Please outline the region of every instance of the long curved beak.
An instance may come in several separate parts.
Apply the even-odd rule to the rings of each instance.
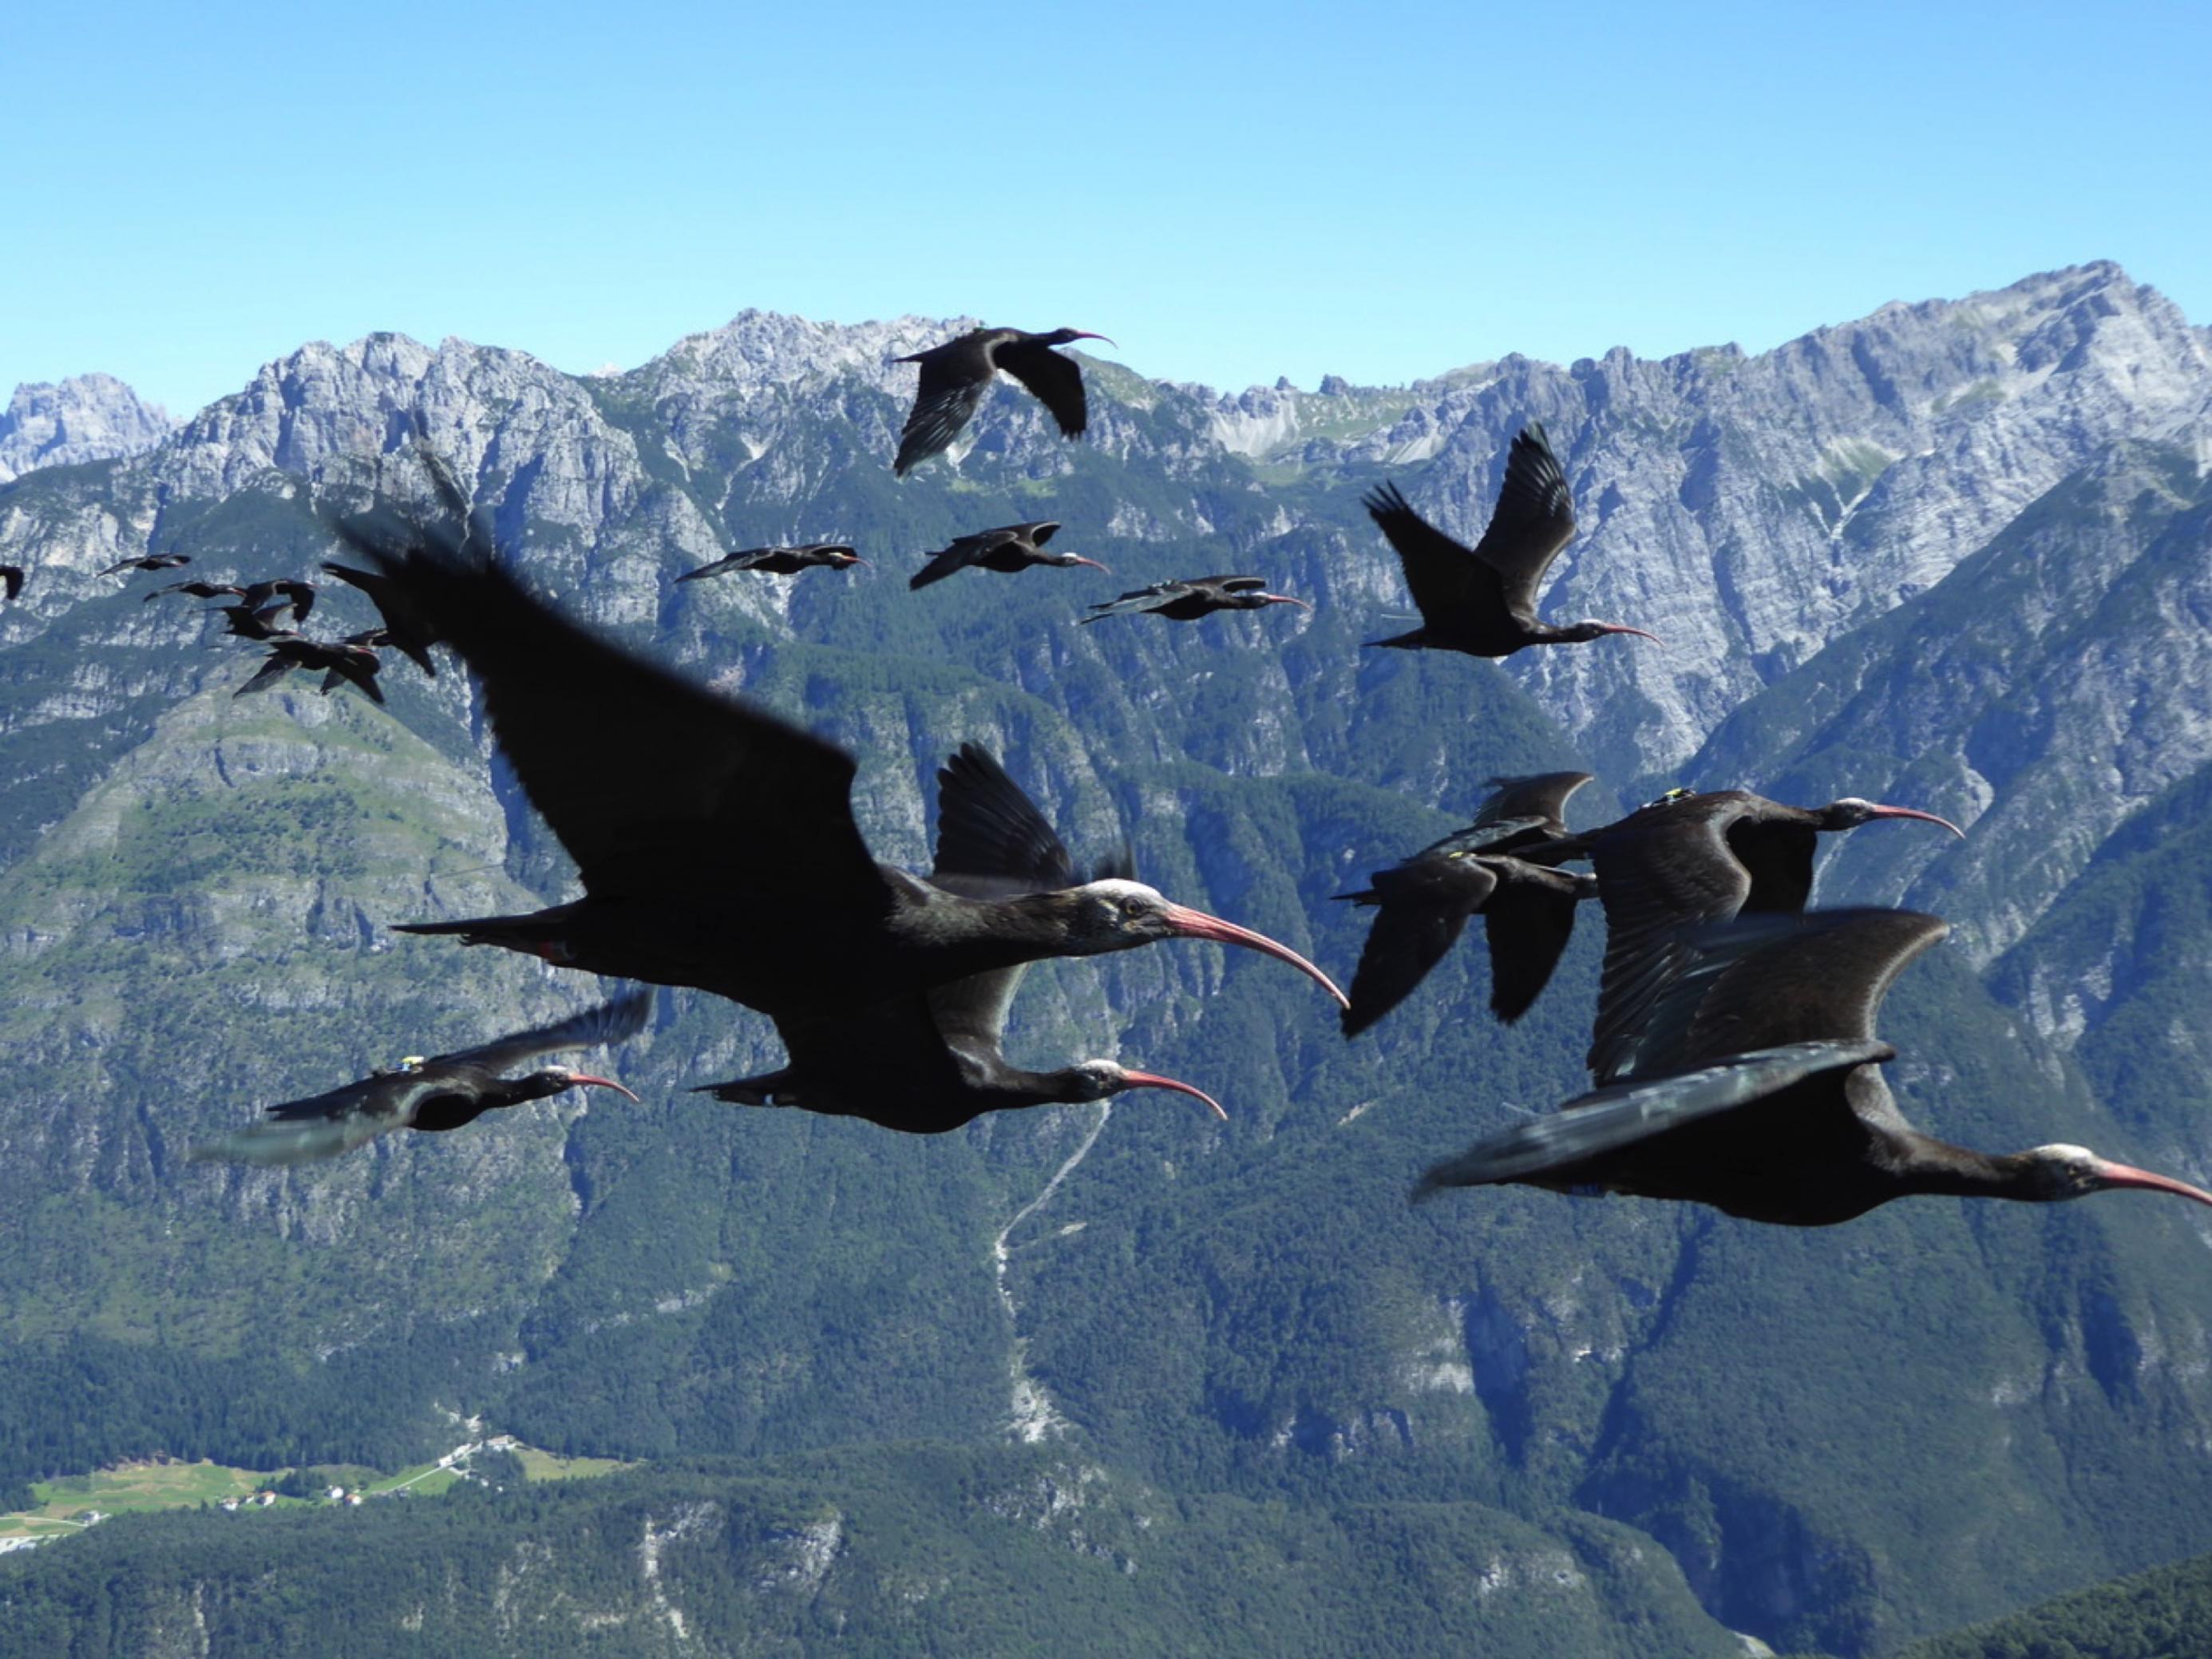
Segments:
[[[1077,338],[1091,338],[1102,340],[1109,344],[1115,344],[1118,349],[1118,343],[1102,334],[1093,332],[1079,331],[1074,332]]]
[[[1265,601],[1270,603],[1280,603],[1295,605],[1310,611],[1313,609],[1310,602],[1291,596],[1264,592],[1260,597]]]
[[[570,1084],[571,1087],[601,1086],[613,1089],[636,1103],[641,1098],[625,1086],[611,1079],[579,1073],[572,1075]]]
[[[1168,923],[1178,935],[1253,949],[1294,966],[1321,985],[1346,1009],[1351,1007],[1349,999],[1322,970],[1291,949],[1262,934],[1189,908],[1170,905],[1167,912]]]
[[[1224,1121],[1228,1121],[1228,1115],[1218,1101],[1196,1087],[1166,1076],[1124,1069],[1122,1078],[1125,1086],[1132,1088],[1146,1087],[1166,1089],[1188,1094],[1202,1101]]]
[[[2212,1194],[2185,1182],[2130,1166],[2100,1161],[2097,1173],[2101,1184],[2110,1188],[2129,1188],[2170,1193],[2212,1206]]]
[[[1599,624],[1601,633],[1631,635],[1644,638],[1664,647],[1666,642],[1656,635],[1642,629],[1625,625],[1607,624]]]
[[[872,562],[860,556],[854,554],[847,556],[840,561],[841,566],[847,567],[856,565],[869,566]]]
[[[1911,819],[1929,822],[1943,827],[1960,838],[1964,839],[1964,831],[1949,821],[1934,814],[1915,809],[1888,805],[1876,805],[1874,809],[1874,817]]]
[[[1081,556],[1069,556],[1073,563],[1097,568],[1106,574],[1111,574],[1110,568],[1101,562]]]

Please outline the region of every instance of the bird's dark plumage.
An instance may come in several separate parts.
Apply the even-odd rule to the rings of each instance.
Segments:
[[[1051,348],[1080,339],[1106,337],[1066,328],[1044,335],[1006,328],[981,328],[921,352],[895,360],[921,365],[916,400],[902,432],[894,471],[899,477],[950,447],[975,413],[995,373],[1003,369],[1043,404],[1066,437],[1079,437],[1087,428],[1087,408],[1079,366]]]
[[[0,583],[4,585],[4,601],[11,602],[19,599],[27,576],[22,568],[10,565],[0,565]]]
[[[386,1070],[334,1091],[268,1108],[266,1120],[191,1149],[191,1159],[282,1165],[337,1156],[391,1130],[409,1127],[426,1133],[459,1128],[486,1111],[550,1096],[575,1086],[605,1086],[636,1097],[613,1080],[559,1068],[507,1079],[501,1073],[544,1054],[623,1042],[642,1030],[651,1010],[651,992],[638,990],[545,1027],[505,1036],[478,1047]]]
[[[102,576],[131,572],[155,572],[179,568],[191,562],[191,556],[180,554],[163,554],[128,558],[118,561],[100,572]]]
[[[1107,569],[1097,561],[1073,554],[1046,552],[1043,547],[1061,527],[1058,521],[1036,521],[996,528],[957,538],[946,548],[933,555],[928,563],[910,579],[909,588],[918,590],[971,567],[1012,575],[1034,567],[1072,568],[1080,566]]]
[[[325,678],[319,690],[325,696],[342,684],[351,684],[380,706],[386,701],[375,678],[381,665],[374,650],[357,645],[319,641],[270,635],[271,653],[254,676],[234,692],[234,697],[268,690],[295,668],[323,672]]]
[[[1266,579],[1249,575],[1217,575],[1160,583],[1127,592],[1111,601],[1091,605],[1092,615],[1079,619],[1084,625],[1097,622],[1110,615],[1150,612],[1176,621],[1194,621],[1218,611],[1260,609],[1273,604],[1288,604],[1311,609],[1306,601],[1266,591]]]
[[[732,572],[745,571],[788,576],[812,568],[843,568],[866,562],[849,544],[810,544],[793,546],[768,546],[742,550],[677,576],[677,581],[689,581]]]
[[[1567,481],[1540,426],[1531,421],[1512,442],[1497,507],[1480,541],[1471,550],[1430,525],[1416,513],[1394,483],[1370,490],[1364,503],[1399,556],[1410,593],[1424,620],[1421,629],[1370,644],[1395,647],[1449,649],[1481,657],[1502,657],[1530,645],[1583,642],[1607,633],[1644,634],[1640,629],[1590,621],[1563,627],[1540,622],[1535,611],[1545,574],[1576,530]]]

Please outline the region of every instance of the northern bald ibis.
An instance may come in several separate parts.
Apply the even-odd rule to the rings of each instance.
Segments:
[[[868,562],[847,544],[809,544],[793,546],[768,546],[734,552],[708,564],[678,575],[677,581],[689,581],[735,571],[748,571],[788,576],[812,568],[843,568]]]
[[[1005,526],[957,538],[946,548],[932,556],[929,562],[909,580],[909,588],[918,590],[971,567],[1012,575],[1040,565],[1058,568],[1089,567],[1108,571],[1106,565],[1079,555],[1047,553],[1042,548],[1061,527],[1058,521],[1037,521]]]
[[[4,584],[4,592],[0,592],[0,597],[11,603],[19,598],[26,579],[26,574],[22,568],[10,565],[0,565],[0,584]]]
[[[1308,601],[1266,591],[1265,578],[1248,575],[1216,575],[1164,582],[1125,593],[1114,600],[1089,606],[1095,614],[1079,619],[1085,625],[1103,620],[1109,615],[1149,612],[1178,622],[1195,621],[1218,611],[1260,609],[1270,605],[1285,604],[1312,609]]]
[[[1528,854],[1537,858],[1586,852],[1593,863],[1609,930],[1589,1063],[1595,1082],[1606,1083],[1641,1065],[1636,1057],[1649,1012],[1674,970],[1685,926],[1723,921],[1739,914],[1802,912],[1811,893],[1817,837],[1883,819],[1922,820],[1962,836],[1957,826],[1932,813],[1846,797],[1817,808],[1793,807],[1743,790],[1664,797],[1606,828]]]
[[[1014,1066],[1003,1054],[1004,1026],[1026,966],[1018,963],[848,1012],[778,1017],[790,1062],[776,1072],[698,1090],[732,1103],[797,1107],[836,1115],[860,1116],[884,1127],[915,1133],[949,1133],[988,1111],[1098,1101],[1133,1088],[1160,1088],[1192,1095],[1225,1117],[1218,1102],[1190,1085],[1097,1058],[1046,1073]],[[988,900],[1069,889],[1080,884],[1073,860],[1052,826],[987,750],[968,743],[939,770],[939,834],[931,884],[967,897]],[[1129,879],[1133,873],[1126,848],[1093,869],[1091,880]]]
[[[199,580],[186,581],[169,584],[149,591],[142,597],[142,603],[149,603],[161,597],[180,593],[204,599],[232,596],[241,600],[245,599],[246,589],[234,584],[214,582]]]
[[[385,641],[410,658],[429,677],[435,678],[436,669],[428,650],[436,641],[427,623],[416,613],[390,579],[380,574],[325,561],[320,567],[325,572],[365,592],[375,605],[384,623]]]
[[[434,635],[453,646],[480,678],[489,724],[518,781],[576,862],[584,891],[578,900],[530,915],[415,924],[401,931],[454,935],[611,976],[704,989],[771,1014],[846,1011],[922,987],[1048,957],[1103,954],[1177,936],[1241,945],[1289,962],[1342,999],[1322,970],[1277,942],[1177,903],[1136,881],[1111,879],[993,901],[961,897],[872,859],[854,820],[850,795],[855,765],[851,754],[757,707],[690,682],[565,620],[489,559],[488,532],[380,550],[379,562]]]
[[[153,572],[179,568],[191,562],[191,556],[173,553],[126,558],[117,562],[98,574],[108,575],[135,571]]]
[[[296,629],[276,627],[276,619],[289,609],[289,602],[279,600],[258,610],[246,603],[210,608],[210,614],[223,614],[227,619],[224,636],[238,637],[258,642],[296,636]]]
[[[1512,443],[1497,507],[1481,539],[1471,550],[1431,526],[1416,513],[1394,483],[1371,490],[1363,502],[1400,556],[1408,588],[1424,622],[1415,631],[1364,643],[1377,647],[1454,650],[1479,657],[1502,658],[1528,646],[1585,642],[1611,633],[1656,638],[1637,628],[1589,620],[1565,626],[1544,623],[1536,616],[1537,595],[1545,574],[1577,527],[1567,483],[1540,425],[1530,421]]]
[[[546,1027],[512,1035],[472,1048],[427,1059],[417,1056],[327,1093],[270,1107],[263,1121],[190,1150],[190,1159],[283,1165],[337,1156],[382,1133],[404,1127],[428,1133],[447,1132],[465,1126],[486,1111],[541,1099],[578,1087],[607,1087],[636,1100],[632,1091],[610,1079],[562,1067],[544,1068],[513,1079],[500,1075],[510,1068],[544,1054],[623,1042],[643,1029],[651,1008],[651,992],[640,989]]]
[[[978,328],[945,343],[892,361],[921,365],[917,398],[902,429],[894,471],[899,477],[950,447],[975,411],[997,371],[1004,370],[1043,404],[1066,438],[1079,437],[1087,427],[1086,398],[1079,364],[1051,349],[1085,338],[1107,339],[1102,335],[1064,328],[1043,334],[1007,328]]]
[[[1515,854],[1555,842],[1567,834],[1562,816],[1567,798],[1592,778],[1588,773],[1562,772],[1489,780],[1496,787],[1470,824],[1371,878],[1370,889],[1335,897],[1380,910],[1362,954],[1340,1026],[1349,1038],[1373,1026],[1417,988],[1460,938],[1471,915],[1484,915],[1492,975],[1491,1009],[1506,1024],[1518,1020],[1545,988],[1571,935],[1577,904],[1597,894],[1594,880],[1553,869],[1546,853],[1533,860]]]
[[[1798,1227],[1839,1224],[1900,1196],[1940,1194],[2050,1202],[2124,1188],[2166,1192],[2212,1206],[2212,1193],[2063,1144],[1994,1156],[1948,1144],[1913,1128],[1899,1110],[1878,1067],[1898,1052],[1874,1034],[1881,1000],[1903,969],[1949,931],[1940,918],[1905,911],[1850,909],[1806,915],[1748,916],[1695,931],[1653,1012],[1635,1074],[1483,1141],[1425,1172],[1415,1196],[1425,1197],[1445,1187],[1520,1182],[1577,1195],[1613,1194],[1702,1202],[1747,1219]]]
[[[271,636],[271,653],[257,673],[233,694],[234,697],[267,690],[296,668],[325,673],[320,692],[326,696],[341,684],[351,683],[380,706],[386,701],[375,678],[381,665],[375,650],[359,645]]]

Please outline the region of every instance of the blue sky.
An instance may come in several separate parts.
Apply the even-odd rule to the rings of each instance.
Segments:
[[[208,9],[125,3],[17,9],[0,63],[9,158],[0,168],[0,386],[100,368],[187,413],[302,342],[386,329],[520,347],[568,370],[636,363],[750,305],[848,321],[909,312],[1104,331],[1142,373],[1217,383],[1401,380],[1515,350],[1563,362],[1622,344],[1649,356],[1733,339],[1754,350],[1892,300],[1954,295],[2058,265],[2110,257],[2212,323],[2210,6],[2191,4],[1620,5],[1123,3],[1107,10],[988,4],[565,5],[284,7],[218,3]]]

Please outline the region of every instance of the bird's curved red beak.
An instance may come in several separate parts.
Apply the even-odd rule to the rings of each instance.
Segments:
[[[1599,623],[1598,627],[1601,633],[1631,635],[1644,638],[1664,647],[1666,642],[1656,635],[1642,629],[1626,625]]]
[[[1073,331],[1075,338],[1092,338],[1104,341],[1109,344],[1115,344],[1118,349],[1118,343],[1102,334],[1089,331]]]
[[[1169,924],[1178,935],[1252,949],[1294,966],[1317,982],[1345,1008],[1350,1008],[1349,1000],[1328,975],[1295,951],[1262,934],[1190,908],[1170,905],[1166,913]]]
[[[1106,574],[1111,574],[1110,568],[1097,561],[1080,556],[1070,556],[1073,563],[1097,568]]]
[[[1228,1115],[1217,1100],[1193,1085],[1162,1075],[1124,1069],[1122,1078],[1126,1085],[1132,1088],[1146,1087],[1171,1090],[1192,1096],[1205,1103],[1224,1121],[1228,1121]]]
[[[1291,604],[1310,610],[1313,609],[1310,603],[1291,596],[1266,592],[1262,592],[1260,597],[1266,602]]]
[[[1964,831],[1949,821],[1934,814],[1915,809],[1890,805],[1876,805],[1872,811],[1875,817],[1911,819],[1933,823],[1948,830],[1959,838],[1964,839]]]
[[[855,564],[866,566],[872,562],[857,554],[848,554],[841,556],[839,562],[843,567]]]
[[[2102,1186],[2117,1188],[2136,1188],[2169,1193],[2212,1206],[2212,1194],[2181,1181],[2126,1165],[2100,1160],[2096,1173]]]
[[[578,1073],[571,1074],[570,1087],[601,1086],[612,1089],[635,1102],[640,1102],[640,1097],[627,1087],[614,1080],[597,1076]]]

